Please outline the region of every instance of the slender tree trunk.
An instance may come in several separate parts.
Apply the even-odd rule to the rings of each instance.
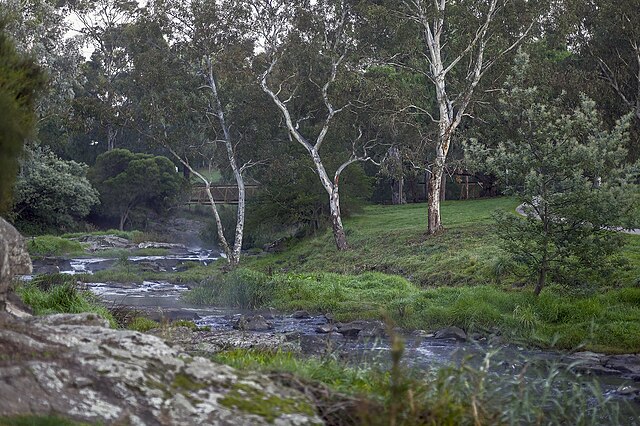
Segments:
[[[130,210],[128,207],[121,215],[120,218],[119,225],[119,229],[120,231],[124,231],[124,226],[126,223]]]
[[[236,182],[238,199],[236,221],[234,245],[230,253],[229,263],[233,267],[239,264],[240,260],[243,238],[245,220],[246,196],[246,190],[241,168],[238,166],[232,142],[232,138],[228,124],[227,124],[221,100],[218,91],[217,81],[213,70],[213,66],[210,59],[208,59],[209,75],[209,83],[215,105],[217,117],[224,134],[224,144],[227,152],[229,164],[233,172]]]
[[[432,235],[437,233],[441,229],[440,206],[440,186],[442,182],[442,177],[443,171],[432,170],[431,177],[430,175],[428,190],[429,188],[428,201],[428,234]]]
[[[341,218],[340,208],[339,189],[337,183],[334,183],[332,191],[329,194],[330,211],[332,226],[336,247],[340,250],[346,250],[349,248],[347,243],[346,236]]]
[[[406,204],[406,199],[404,195],[404,177],[400,177],[399,179],[392,179],[391,190],[392,188],[392,204],[397,205]]]
[[[538,279],[534,291],[534,295],[538,296],[544,287],[546,283],[546,278],[548,266],[548,261],[545,254],[540,266],[538,273]]]
[[[109,124],[107,127],[107,151],[111,151],[111,150],[115,149],[115,143],[117,132],[113,129],[113,125]]]

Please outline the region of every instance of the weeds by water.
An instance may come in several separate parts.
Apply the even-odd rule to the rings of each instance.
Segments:
[[[400,338],[391,336],[391,367],[386,371],[362,361],[346,365],[333,356],[301,358],[290,353],[247,350],[236,350],[217,354],[213,360],[244,370],[258,370],[279,377],[282,373],[293,374],[296,379],[286,379],[286,383],[291,383],[315,398],[321,414],[328,424],[353,424],[411,426],[416,425],[601,425],[637,425],[637,407],[633,407],[625,402],[604,397],[602,391],[595,383],[586,385],[566,369],[553,364],[543,375],[531,375],[526,366],[512,374],[498,374],[494,372],[496,351],[487,353],[479,366],[465,358],[460,364],[420,371],[405,367],[403,361],[403,345]],[[322,389],[326,386],[338,395],[331,397]],[[345,404],[349,406],[347,412],[340,407]]]
[[[556,286],[549,286],[537,297],[527,290],[516,289],[509,291],[490,285],[467,287],[447,287],[420,289],[402,277],[370,272],[358,275],[344,275],[329,273],[294,273],[269,275],[242,268],[230,273],[224,274],[217,272],[184,296],[191,303],[248,308],[262,308],[271,307],[283,311],[305,310],[321,314],[332,313],[339,322],[360,319],[380,319],[387,316],[404,328],[432,330],[454,325],[462,328],[469,333],[477,332],[483,335],[498,334],[507,339],[539,346],[573,350],[579,347],[602,352],[632,352],[640,348],[640,288],[626,288],[611,290],[602,294],[576,295]]]
[[[21,298],[24,303],[32,308],[35,314],[42,315],[57,313],[77,313],[92,312],[97,314],[108,320],[112,327],[116,327],[117,323],[114,317],[105,306],[101,304],[97,297],[88,291],[78,289],[72,277],[57,274],[50,276],[42,276],[29,283],[23,283],[17,287],[16,292]]]

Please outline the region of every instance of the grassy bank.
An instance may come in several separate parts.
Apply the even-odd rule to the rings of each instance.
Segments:
[[[43,315],[59,313],[77,313],[92,312],[97,314],[108,320],[112,327],[116,327],[117,323],[115,318],[107,308],[99,302],[98,298],[88,291],[82,291],[77,289],[74,278],[70,276],[58,274],[56,275],[46,275],[37,277],[32,282],[20,284],[16,289],[16,292],[23,302],[30,307],[36,315]]]
[[[245,259],[242,269],[229,274],[217,273],[207,279],[187,296],[191,302],[206,304],[222,304],[243,307],[272,307],[287,311],[303,309],[319,313],[332,313],[342,321],[363,318],[390,318],[400,326],[429,330],[455,325],[469,332],[497,333],[512,341],[571,350],[581,348],[606,352],[639,352],[640,346],[640,237],[629,235],[622,255],[624,262],[605,284],[570,287],[551,284],[538,298],[533,295],[527,281],[501,250],[492,230],[492,212],[497,209],[513,211],[517,203],[510,198],[445,202],[442,211],[446,233],[429,237],[425,235],[425,205],[387,206],[369,206],[363,214],[349,219],[346,224],[351,250],[342,253],[335,250],[330,232],[293,243],[284,252]]]
[[[402,365],[402,344],[395,343],[392,350],[392,358],[397,360],[389,370],[380,370],[361,363],[347,365],[331,357],[320,358],[314,357],[303,358],[284,352],[269,352],[250,350],[235,350],[218,354],[212,359],[241,370],[268,372],[277,380],[282,376],[287,383],[294,383],[314,398],[321,415],[327,419],[336,416],[348,424],[389,425],[467,425],[490,424],[528,424],[544,419],[544,424],[569,424],[598,425],[605,421],[610,425],[628,424],[632,411],[620,414],[620,401],[606,401],[597,387],[584,387],[579,384],[560,384],[559,378],[564,374],[571,374],[552,366],[546,376],[537,377],[537,385],[523,375],[514,374],[510,380],[494,381],[490,369],[493,360],[488,355],[481,367],[474,367],[464,362],[460,365],[430,370],[409,370]],[[341,397],[331,393],[339,392]]]
[[[96,236],[113,235],[128,240],[132,243],[137,244],[143,242],[151,241],[162,242],[166,240],[164,236],[151,233],[146,233],[139,231],[122,231],[111,229],[112,230],[78,233],[71,233],[60,235],[43,235],[27,238],[27,246],[29,253],[32,257],[53,256],[80,256],[88,254],[84,248],[88,245],[81,243],[75,239],[87,236]],[[99,251],[100,256],[116,258],[131,251],[123,249],[109,249]],[[148,248],[150,249],[136,249],[135,255],[165,255],[169,250],[163,249]]]

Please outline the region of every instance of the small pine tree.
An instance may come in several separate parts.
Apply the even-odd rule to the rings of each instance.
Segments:
[[[536,88],[522,88],[528,58],[520,53],[512,76],[506,83],[501,101],[506,139],[494,149],[488,149],[475,141],[467,144],[466,153],[471,163],[480,164],[497,176],[507,194],[516,196],[521,202],[520,216],[506,212],[496,213],[497,233],[503,242],[503,247],[536,278],[535,295],[539,294],[551,276],[562,277],[569,273],[575,279],[579,272],[604,272],[604,268],[623,244],[621,236],[611,227],[622,226],[632,227],[629,220],[634,220],[630,213],[638,194],[638,185],[634,185],[629,170],[624,164],[626,152],[624,148],[631,116],[622,118],[611,131],[606,130],[593,101],[583,95],[576,109],[567,113],[561,102],[563,98],[548,103]]]

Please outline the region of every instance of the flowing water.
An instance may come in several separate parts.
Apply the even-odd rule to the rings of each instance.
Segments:
[[[564,353],[546,350],[539,350],[510,345],[491,346],[486,342],[460,342],[436,339],[431,336],[421,336],[410,332],[402,333],[405,344],[403,363],[409,367],[423,370],[465,362],[478,368],[485,359],[487,353],[491,353],[491,374],[494,379],[513,379],[525,371],[524,380],[529,383],[542,385],[553,366],[566,367],[571,361]],[[226,308],[195,306],[181,301],[181,295],[188,290],[188,286],[162,281],[144,281],[124,284],[108,283],[86,283],[87,288],[107,303],[126,306],[167,317],[192,319],[200,327],[208,326],[213,331],[230,331],[241,315],[252,315],[258,313]],[[328,325],[330,321],[324,315],[299,318],[274,312],[260,312],[273,327],[267,332],[249,331],[244,333],[295,334],[300,341],[304,352],[315,353],[330,351],[340,358],[358,365],[364,363],[385,368],[390,365],[390,344],[387,338],[347,338],[337,333],[323,333],[318,331],[318,327]],[[568,389],[576,382],[585,387],[596,382],[604,395],[630,401],[632,411],[638,408],[637,402],[631,402],[638,394],[628,390],[639,387],[623,375],[610,375],[590,377],[568,374],[557,379],[556,389]],[[129,262],[149,262],[168,271],[175,271],[186,263],[195,262],[207,264],[221,257],[217,252],[195,250],[189,252],[164,256],[130,256]],[[57,262],[62,274],[88,274],[112,267],[118,260],[96,257],[75,259]],[[36,273],[42,266],[35,262]]]

